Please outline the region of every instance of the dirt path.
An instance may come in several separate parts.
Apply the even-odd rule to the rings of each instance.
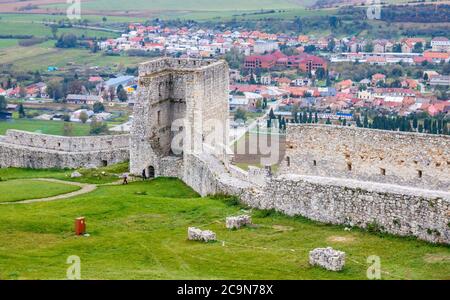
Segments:
[[[47,202],[70,198],[73,197],[89,193],[97,189],[97,185],[93,184],[88,184],[73,182],[66,181],[54,179],[37,178],[32,180],[37,180],[41,181],[58,183],[76,186],[81,187],[81,189],[74,192],[59,195],[51,197],[38,199],[26,200],[19,201],[15,202],[8,202],[0,203],[0,205],[24,204],[27,204],[43,202]]]

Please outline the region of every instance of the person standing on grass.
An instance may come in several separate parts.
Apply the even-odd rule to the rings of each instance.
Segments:
[[[125,185],[128,185],[128,174],[126,173],[124,173],[122,177],[123,179],[123,183],[121,184]]]
[[[145,168],[142,172],[142,177],[144,181],[147,179]]]

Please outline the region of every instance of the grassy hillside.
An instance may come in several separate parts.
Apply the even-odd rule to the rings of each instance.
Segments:
[[[236,231],[227,230],[224,225],[225,217],[244,213],[243,208],[224,198],[200,198],[189,188],[178,180],[170,179],[159,179],[149,182],[136,182],[126,186],[100,186],[95,192],[67,200],[16,206],[3,206],[0,216],[0,279],[65,279],[67,267],[66,261],[69,256],[76,255],[81,259],[81,279],[365,279],[368,265],[366,261],[369,255],[378,255],[381,259],[382,279],[450,279],[450,247],[436,246],[414,240],[374,234],[354,229],[349,232],[338,226],[330,226],[309,221],[302,218],[291,218],[269,211],[250,211],[256,226]],[[347,253],[347,262],[344,271],[336,273],[309,266],[307,253],[315,247],[332,246]],[[187,229],[190,225],[216,231],[219,242],[205,244],[187,240]],[[86,216],[89,237],[77,237],[73,235],[73,221],[78,216]],[[0,168],[0,177],[4,171]],[[58,177],[61,172],[55,171]]]

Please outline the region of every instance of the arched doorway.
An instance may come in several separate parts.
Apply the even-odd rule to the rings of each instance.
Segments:
[[[149,166],[148,169],[148,173],[147,171],[148,177],[148,178],[152,179],[155,178],[155,168],[153,166]]]

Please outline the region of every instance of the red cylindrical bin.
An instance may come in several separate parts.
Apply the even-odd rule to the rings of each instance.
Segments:
[[[86,232],[86,224],[85,219],[84,217],[80,217],[75,220],[75,231],[76,235],[84,235]]]

